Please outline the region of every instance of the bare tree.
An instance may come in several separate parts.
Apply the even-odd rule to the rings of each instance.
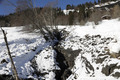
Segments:
[[[57,28],[56,23],[56,10],[55,6],[57,5],[57,0],[53,2],[47,4],[40,12],[38,11],[34,2],[36,1],[34,0],[20,0],[20,1],[18,0],[17,3],[16,7],[16,11],[19,12],[23,11],[25,12],[24,15],[24,20],[28,20],[29,22],[33,27],[34,28],[35,28],[39,29],[41,34],[43,35],[46,40],[52,40],[57,39],[58,35],[60,34]]]
[[[2,31],[4,36],[4,41],[5,41],[8,52],[9,57],[11,62],[12,69],[15,76],[15,79],[18,80],[19,80],[19,79],[16,68],[14,64],[14,62],[12,58],[11,53],[9,48],[7,39],[5,31],[1,28]]]
[[[16,7],[16,12],[22,11],[28,9],[33,7],[29,4],[31,4],[29,0],[19,0],[15,3],[17,4]]]
[[[31,20],[33,26],[39,29],[41,34],[43,35],[46,40],[52,40],[57,39],[58,35],[60,34],[56,26],[56,18],[55,15],[56,17],[56,13],[55,10],[57,9],[52,6],[58,3],[56,2],[58,1],[54,2],[50,2],[52,3],[46,5],[41,11],[39,14],[36,8],[35,8],[32,2],[31,0],[31,3],[32,7],[33,5],[32,10],[34,16],[34,20]]]

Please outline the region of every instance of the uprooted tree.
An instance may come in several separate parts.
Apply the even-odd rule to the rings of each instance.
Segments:
[[[13,4],[12,1],[8,0],[6,0],[7,2],[16,8],[16,14],[18,15],[15,15],[20,17],[17,17],[21,19],[14,18],[16,19],[14,19],[12,20],[18,19],[16,20],[20,20],[15,23],[16,24],[21,24],[29,26],[32,26],[31,30],[32,28],[32,30],[37,29],[39,29],[40,33],[42,34],[46,41],[51,40],[56,40],[54,39],[59,40],[60,38],[60,32],[57,27],[56,25],[57,21],[56,22],[57,14],[57,10],[58,8],[56,6],[58,1],[57,0],[49,3],[44,7],[42,8],[37,8],[35,2],[35,0],[17,0],[16,4]],[[15,22],[14,20],[13,22]]]
[[[23,20],[28,20],[31,27],[32,25],[32,28],[39,29],[40,32],[46,40],[56,40],[54,39],[59,40],[60,38],[60,32],[57,27],[56,24],[56,19],[57,15],[56,10],[57,8],[55,6],[57,3],[57,1],[52,2],[48,4],[43,8],[39,11],[37,7],[36,9],[36,5],[34,4],[35,0],[20,0],[22,1],[17,1],[16,9],[17,13],[19,13],[23,11],[24,11],[24,17],[25,19]]]

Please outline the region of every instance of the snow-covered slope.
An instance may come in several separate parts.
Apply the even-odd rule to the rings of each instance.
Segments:
[[[114,19],[110,20],[105,20],[101,21],[98,25],[94,25],[94,24],[89,22],[84,26],[78,26],[80,25],[72,26],[59,26],[60,29],[65,28],[63,31],[63,40],[61,40],[56,48],[54,48],[50,46],[51,42],[46,42],[40,34],[34,33],[26,33],[22,31],[22,27],[12,27],[2,28],[8,33],[7,36],[9,43],[10,50],[18,72],[20,78],[32,78],[36,80],[40,79],[41,80],[55,80],[56,78],[57,71],[58,71],[61,76],[60,70],[65,67],[61,67],[63,63],[67,66],[63,72],[62,70],[62,77],[66,80],[113,80],[119,80],[120,74],[120,23],[120,19]],[[0,75],[6,74],[7,75],[11,75],[12,73],[10,61],[8,56],[2,33],[0,32]],[[58,55],[58,52],[63,54],[58,56]],[[59,49],[56,52],[55,49]],[[56,59],[59,57],[60,60]],[[60,58],[63,56],[65,58]],[[62,61],[60,62],[56,62],[58,61]],[[72,75],[71,73],[72,70]]]
[[[35,73],[35,69],[33,69],[33,65],[34,66],[31,62],[31,61],[35,56],[37,57],[36,60],[34,61],[36,61],[38,65],[38,70],[40,67],[40,70],[44,69],[44,68],[48,70],[51,70],[51,74],[48,74],[46,79],[50,80],[50,79],[55,77],[54,72],[52,72],[53,68],[55,70],[53,66],[57,66],[54,64],[56,64],[54,60],[54,58],[55,56],[53,51],[49,49],[49,52],[46,51],[46,54],[43,50],[40,55],[41,57],[42,55],[42,58],[39,57],[39,55],[37,56],[37,53],[40,53],[40,51],[45,49],[45,48],[49,47],[49,44],[51,43],[46,43],[44,39],[39,34],[31,33],[25,33],[24,31],[20,31],[22,30],[22,27],[5,27],[7,28],[2,28],[8,33],[7,36],[8,40],[11,53],[12,56],[15,64],[16,66],[17,71],[20,78],[34,78],[34,79],[39,77],[41,80],[41,76],[37,76],[37,75],[33,73]],[[6,75],[12,75],[11,66],[10,59],[9,61],[9,56],[7,55],[7,51],[4,41],[3,36],[1,30],[0,33],[0,74],[3,75],[3,74]],[[46,56],[51,56],[51,57],[47,59],[48,60],[46,63],[46,59],[41,59],[45,57]],[[50,53],[51,51],[51,55]],[[42,65],[39,65],[40,64]],[[59,67],[58,68],[59,70]]]
[[[112,20],[105,20],[99,23],[99,25],[93,25],[89,23],[84,26],[78,26],[72,27],[68,29],[65,30],[70,31],[69,36],[64,40],[66,41],[61,42],[60,48],[61,47],[67,50],[67,49],[71,49],[74,51],[80,49],[79,56],[78,55],[75,59],[75,64],[71,70],[72,70],[72,74],[66,79],[69,80],[104,80],[117,80],[120,76],[119,77],[120,71],[120,29],[119,24],[120,26],[120,21],[119,19],[116,19]],[[63,54],[69,54],[67,52]],[[74,54],[73,52],[72,54]]]

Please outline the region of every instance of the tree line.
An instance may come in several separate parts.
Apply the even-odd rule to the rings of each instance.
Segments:
[[[97,0],[99,1],[94,0],[94,2],[85,2],[87,3],[76,5],[78,6],[68,4],[67,6],[66,4],[66,10],[75,10],[73,11],[69,11],[69,14],[65,15],[62,9],[58,7],[52,7],[52,11],[53,13],[52,15],[54,18],[53,22],[51,22],[51,21],[47,19],[47,23],[45,24],[49,25],[53,24],[54,21],[55,26],[56,25],[72,25],[81,24],[81,25],[86,23],[88,21],[94,21],[96,23],[101,20],[101,17],[105,15],[110,15],[113,19],[115,16],[115,11],[116,13],[116,14],[119,18],[119,10],[117,10],[116,11],[114,6],[112,9],[107,10],[103,9],[105,10],[99,10],[94,8],[94,5],[107,2],[112,1],[117,1],[115,0]],[[30,4],[29,2],[29,6],[27,0],[18,0],[17,3],[17,4],[16,8],[15,13],[12,13],[6,16],[0,16],[0,26],[23,26],[31,24],[31,20],[33,21],[35,18],[35,16],[33,12],[31,12],[33,8],[31,7],[34,7],[30,5]],[[33,9],[36,10],[37,14],[38,15],[42,15],[40,14],[48,11],[46,10],[50,11],[51,8],[48,7],[49,4],[48,3],[47,7],[37,7]],[[42,17],[38,19],[41,20],[41,24],[43,25],[42,20],[43,18]],[[47,14],[46,17],[50,17],[51,16]],[[119,5],[117,6],[118,8],[119,9]]]

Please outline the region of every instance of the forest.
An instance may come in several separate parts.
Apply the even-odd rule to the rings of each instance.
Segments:
[[[46,10],[46,13],[51,10],[52,12],[52,16],[54,16],[54,17],[52,21],[53,21],[54,25],[83,25],[87,22],[90,21],[90,22],[94,21],[96,25],[99,22],[97,21],[101,21],[103,16],[106,15],[110,16],[110,18],[114,18],[119,17],[120,9],[120,3],[117,4],[119,5],[114,6],[110,6],[113,8],[107,8],[107,5],[106,8],[101,6],[101,7],[98,8],[100,9],[96,9],[95,5],[100,5],[106,2],[109,3],[111,1],[117,1],[115,0],[97,0],[99,1],[89,2],[85,2],[87,3],[76,5],[78,6],[68,4],[67,6],[66,4],[66,11],[68,11],[68,14],[65,14],[64,10],[61,9],[61,8],[54,6],[58,3],[56,2],[49,3],[44,7],[35,7],[34,9],[37,13],[38,16],[45,13]],[[9,26],[23,26],[31,24],[31,20],[33,19],[34,21],[35,16],[33,10],[33,6],[29,5],[29,2],[22,0],[21,1],[17,1],[17,3],[15,13],[12,13],[8,15],[1,15],[0,18],[0,26],[4,26],[2,27]],[[48,23],[45,24],[51,24],[49,23],[51,21],[47,21]],[[41,19],[42,21],[42,18],[39,18],[39,20]],[[47,14],[46,17],[49,17]]]

